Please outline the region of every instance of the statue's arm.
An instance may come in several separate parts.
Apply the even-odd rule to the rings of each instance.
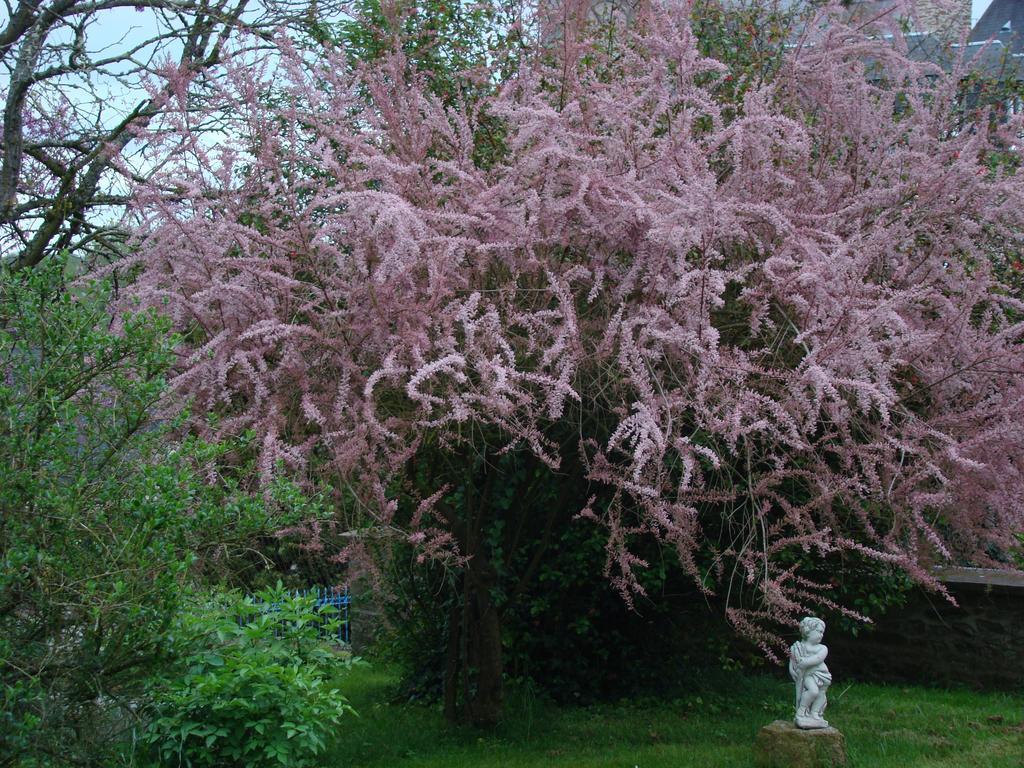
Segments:
[[[819,650],[812,654],[799,660],[799,665],[801,669],[805,670],[824,662],[828,652],[826,646],[821,646]]]

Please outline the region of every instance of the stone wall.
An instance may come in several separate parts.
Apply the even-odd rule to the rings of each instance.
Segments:
[[[960,605],[955,607],[939,595],[922,593],[912,595],[905,606],[893,609],[856,637],[841,637],[833,634],[826,639],[830,649],[828,664],[837,680],[854,679],[941,685],[965,685],[973,688],[1024,689],[1024,575],[978,569],[943,569],[939,576]]]

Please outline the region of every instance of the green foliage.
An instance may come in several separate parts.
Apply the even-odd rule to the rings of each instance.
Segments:
[[[707,601],[666,554],[652,541],[640,550],[651,565],[641,576],[648,598],[639,598],[631,610],[604,577],[606,531],[586,520],[572,520],[569,507],[553,533],[535,577],[525,583],[520,580],[540,545],[544,530],[527,522],[511,550],[509,541],[515,538],[500,514],[508,489],[498,488],[490,508],[499,510],[499,518],[491,522],[485,534],[491,561],[496,564],[497,578],[492,594],[502,613],[502,643],[507,678],[559,702],[589,702],[662,692],[693,676],[698,668],[764,663],[754,647],[735,637],[717,603]],[[457,577],[440,566],[416,563],[416,552],[408,546],[397,551],[386,580],[390,590],[385,605],[392,627],[375,646],[376,653],[397,663],[403,672],[400,693],[402,699],[435,701],[441,698],[451,617],[461,615],[463,605]],[[553,499],[558,484],[552,480],[550,488],[534,495]]]
[[[431,92],[449,104],[459,101],[469,101],[483,89],[493,87],[495,83],[481,82],[474,74],[482,65],[498,56],[506,59],[504,70],[509,73],[515,70],[517,52],[523,43],[521,30],[514,23],[521,9],[518,4],[507,1],[475,4],[442,0],[405,0],[383,3],[378,0],[356,0],[353,18],[338,25],[333,35],[345,48],[354,63],[378,60],[391,50],[397,38],[401,40],[402,50],[410,63],[426,80]],[[325,39],[332,36],[325,32]]]
[[[0,473],[0,765],[103,764],[133,721],[144,679],[168,657],[167,639],[188,576],[201,566],[212,571],[258,532],[269,529],[269,508],[259,499],[242,494],[235,479],[213,486],[206,484],[202,468],[224,460],[238,445],[210,446],[190,439],[173,445],[166,439],[174,417],[156,414],[176,341],[166,320],[149,313],[112,318],[108,311],[109,284],[65,285],[60,264],[43,264],[36,271],[0,272]]]
[[[809,580],[827,587],[829,599],[835,603],[844,606],[869,619],[875,620],[906,604],[916,586],[907,574],[892,564],[882,563],[857,553],[846,552],[828,556],[818,556],[794,547],[787,554],[787,561],[798,565]],[[871,632],[871,626],[836,611],[821,610],[820,614],[830,627],[829,631],[855,636],[866,630]]]
[[[724,595],[703,596],[675,563],[674,557],[649,540],[637,539],[635,548],[651,566],[640,573],[646,593],[631,610],[604,577],[606,532],[588,521],[572,519],[573,500],[558,517],[535,577],[525,583],[520,582],[544,537],[543,511],[556,501],[559,481],[542,474],[548,486],[533,488],[520,528],[508,511],[522,499],[526,470],[505,459],[501,466],[506,483],[496,483],[484,506],[491,513],[484,531],[487,556],[497,572],[492,594],[502,614],[503,653],[507,676],[558,702],[588,702],[662,693],[689,680],[702,669],[756,668],[765,665],[764,655],[749,642],[736,637],[724,616]],[[376,650],[398,662],[403,671],[401,694],[405,699],[433,701],[440,699],[450,618],[461,615],[463,607],[457,576],[441,566],[417,563],[415,549],[399,548],[387,576],[391,593],[385,605],[394,628]],[[797,547],[791,554],[792,563],[802,559],[809,578],[828,585],[830,598],[874,619],[905,603],[912,583],[899,569],[850,553],[820,563]],[[834,612],[821,613],[836,633],[855,634],[864,629],[863,623]],[[462,503],[462,488],[451,493],[452,506]]]
[[[155,765],[208,766],[212,768],[276,766],[295,768],[312,765],[342,716],[353,711],[339,691],[328,683],[327,677],[352,661],[326,648],[318,638],[318,624],[323,620],[313,597],[293,597],[279,585],[260,593],[256,600],[229,595],[208,602],[183,616],[175,633],[181,662],[152,685],[153,717],[141,739]]]
[[[514,604],[508,605],[505,627],[509,674],[534,681],[545,693],[557,701],[590,701],[651,692],[673,675],[672,667],[686,664],[676,653],[682,630],[678,619],[688,612],[682,602],[671,599],[670,593],[685,594],[688,600],[696,598],[692,585],[687,585],[656,545],[649,541],[643,555],[652,565],[640,574],[648,598],[638,598],[632,611],[603,576],[607,532],[587,521],[578,520],[559,531],[536,580]]]
[[[772,79],[783,61],[786,51],[785,44],[799,24],[807,19],[819,4],[812,0],[782,4],[757,3],[729,4],[711,0],[697,0],[693,15],[695,32],[703,54],[728,65],[728,74],[722,80],[724,92],[729,93],[737,103],[742,103],[743,94],[749,89]]]

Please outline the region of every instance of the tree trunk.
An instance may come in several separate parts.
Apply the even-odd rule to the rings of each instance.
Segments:
[[[503,705],[503,660],[499,611],[492,598],[489,579],[480,579],[471,564],[469,575],[472,584],[467,614],[469,620],[468,633],[471,639],[469,665],[472,673],[469,698],[466,703],[466,713],[471,724],[482,727],[494,727],[501,717]]]
[[[458,717],[458,693],[460,662],[462,642],[461,623],[462,612],[458,601],[453,601],[449,610],[448,625],[448,634],[446,648],[446,664],[443,682],[443,696],[444,714],[446,721],[450,724],[456,724]]]
[[[444,712],[448,723],[468,723],[481,727],[493,727],[502,717],[504,700],[503,681],[502,612],[494,599],[495,590],[502,585],[511,602],[515,602],[538,573],[559,521],[566,517],[565,509],[578,508],[579,486],[567,477],[561,482],[556,498],[538,498],[535,492],[543,490],[544,480],[538,480],[538,466],[528,464],[509,475],[485,459],[474,464],[474,457],[468,455],[464,461],[467,471],[463,484],[464,494],[461,510],[444,509],[442,517],[448,521],[460,550],[468,559],[453,594],[448,620],[443,688]],[[503,548],[493,552],[486,537],[487,525],[495,516],[494,484],[500,479],[506,482],[518,482],[514,501],[499,513],[517,524],[507,530]],[[524,526],[542,527],[539,540],[532,541],[533,555],[518,577],[510,571],[511,559],[493,560],[493,556],[518,550]],[[531,514],[539,506],[544,513]]]
[[[450,724],[466,722],[479,727],[489,728],[495,726],[501,718],[503,707],[503,661],[500,613],[491,595],[493,567],[478,553],[463,574],[461,599],[454,603],[449,612],[443,690],[444,716]]]

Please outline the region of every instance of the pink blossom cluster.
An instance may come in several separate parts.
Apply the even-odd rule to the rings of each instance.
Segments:
[[[700,585],[732,595],[732,620],[747,633],[828,599],[828,587],[802,576],[792,552],[817,557],[847,551],[897,565],[923,584],[934,561],[998,564],[1024,526],[1024,306],[993,277],[993,262],[1019,257],[1024,223],[1024,181],[1007,160],[1019,157],[1021,118],[998,125],[963,113],[957,76],[908,59],[902,38],[869,39],[826,9],[770,82],[749,84],[739,105],[722,98],[726,66],[701,56],[685,3],[648,4],[612,48],[575,27],[535,50],[493,93],[454,107],[437,101],[397,48],[381,62],[354,64],[334,50],[313,63],[282,41],[277,63],[235,62],[217,97],[235,127],[212,148],[185,103],[172,115],[174,152],[140,199],[137,299],[167,310],[191,340],[173,386],[194,401],[195,429],[210,429],[205,413],[216,412],[218,434],[256,430],[263,475],[325,473],[350,487],[380,524],[396,524],[397,502],[386,489],[421,452],[463,444],[482,426],[506,436],[502,450],[528,450],[556,471],[566,447],[551,439],[552,426],[572,419],[587,476],[604,501],[579,512],[608,528],[608,575],[624,595],[635,594],[641,561],[629,547],[640,533],[665,542]],[[452,540],[433,496],[403,522],[411,541],[451,555]],[[492,163],[474,161],[479,144],[498,124],[502,148]]]

